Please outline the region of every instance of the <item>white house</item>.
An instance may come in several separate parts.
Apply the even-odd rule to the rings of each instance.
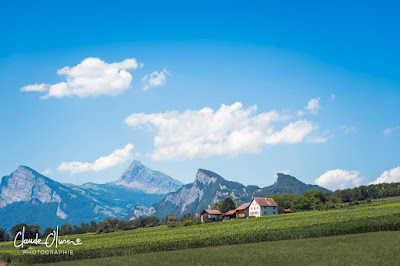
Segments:
[[[253,199],[250,204],[249,209],[249,216],[261,217],[266,216],[273,215],[277,215],[278,213],[278,206],[275,201],[271,198],[253,198]]]

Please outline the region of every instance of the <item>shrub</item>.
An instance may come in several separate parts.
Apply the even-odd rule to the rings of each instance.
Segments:
[[[172,228],[180,226],[180,223],[176,221],[168,221],[167,224],[168,227]]]
[[[183,226],[190,226],[194,224],[195,223],[191,220],[185,220],[182,222]]]

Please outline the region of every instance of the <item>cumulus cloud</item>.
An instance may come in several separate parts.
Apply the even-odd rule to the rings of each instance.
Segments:
[[[23,92],[46,92],[47,90],[48,89],[46,84],[42,83],[43,84],[34,84],[25,86],[20,89]]]
[[[163,113],[146,114],[142,113],[133,113],[123,121],[128,125],[135,128],[144,126],[155,130],[154,145],[155,149],[151,155],[153,160],[179,160],[222,155],[227,156],[233,156],[260,152],[262,147],[266,145],[275,145],[284,143],[291,144],[302,142],[312,131],[316,130],[317,126],[307,120],[289,121],[287,115],[281,115],[276,111],[257,113],[257,106],[243,108],[242,103],[238,102],[231,105],[222,104],[217,111],[207,107],[200,110],[187,110],[183,112],[174,111]],[[277,123],[280,127],[275,129]]]
[[[140,66],[135,59],[126,59],[121,62],[107,63],[98,58],[94,58],[90,57],[85,59],[78,65],[71,67],[67,66],[57,71],[57,74],[66,78],[66,81],[54,84],[40,84],[28,85],[20,89],[24,92],[34,91],[48,93],[41,97],[46,98],[52,97],[61,98],[68,96],[72,96],[85,97],[103,95],[117,95],[123,92],[129,88],[132,80],[132,76],[127,70],[137,69]]]
[[[369,184],[389,183],[400,182],[400,167],[396,167],[396,168],[391,169],[382,173],[380,177],[379,177],[374,181]]]
[[[314,98],[310,100],[306,106],[304,107],[305,111],[301,110],[297,112],[298,116],[302,116],[306,114],[306,113],[317,114],[320,108],[320,103],[319,105],[320,98],[318,97],[319,98]]]
[[[288,144],[298,143],[302,142],[305,136],[306,136],[311,132],[316,129],[315,125],[305,120],[298,120],[300,121],[293,122],[286,126],[281,131],[277,131],[267,136],[266,137],[264,143],[273,145],[281,143],[290,143]]]
[[[304,109],[308,110],[309,112],[313,114],[317,114],[320,108],[320,106],[319,102],[320,98],[314,98],[309,101],[307,105]]]
[[[361,174],[357,171],[350,171],[339,169],[335,169],[337,170],[332,170],[328,171],[315,180],[315,184],[319,185],[320,186],[328,188],[332,190],[339,189],[343,189],[347,187],[353,187],[358,186],[360,185],[363,178],[358,176]]]
[[[109,168],[117,166],[122,164],[128,161],[133,159],[133,155],[132,151],[135,147],[131,144],[127,144],[124,148],[115,150],[114,152],[106,156],[98,158],[98,159],[91,163],[85,162],[74,161],[70,162],[63,162],[58,166],[57,171],[62,172],[67,172],[71,174],[81,173],[86,172],[99,172]]]
[[[161,72],[155,71],[151,73],[144,76],[141,80],[142,84],[142,88],[143,90],[147,90],[152,87],[165,85],[166,83],[166,76],[168,73],[166,69],[165,67]]]
[[[336,97],[335,94],[332,93],[330,98],[330,102],[333,102],[334,101]]]

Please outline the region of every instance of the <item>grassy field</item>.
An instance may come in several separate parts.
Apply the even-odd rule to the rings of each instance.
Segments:
[[[398,265],[400,258],[400,231],[394,231],[392,232],[379,232],[360,234],[314,238],[310,239],[287,240],[236,245],[232,245],[213,247],[149,253],[107,258],[56,263],[51,265],[58,266],[79,265],[95,265],[99,266],[106,265],[224,265],[334,265]]]
[[[78,238],[82,240],[83,246],[62,246],[61,249],[74,249],[74,255],[52,255],[43,256],[39,255],[22,255],[22,250],[14,248],[12,242],[0,243],[0,257],[12,257],[14,263],[31,263],[53,262],[67,260],[78,260],[105,257],[119,256],[161,251],[177,250],[194,248],[259,242],[266,241],[297,239],[326,236],[350,234],[380,231],[393,231],[400,230],[400,197],[373,200],[372,204],[364,204],[342,209],[327,211],[312,211],[258,218],[246,219],[237,219],[226,222],[221,222],[184,227],[170,228],[163,226],[151,228],[142,228],[134,230],[105,234],[86,234],[65,237],[72,240]],[[46,249],[43,245],[34,249],[37,250]]]

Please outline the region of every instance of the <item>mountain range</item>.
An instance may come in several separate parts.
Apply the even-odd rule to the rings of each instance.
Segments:
[[[81,222],[100,221],[108,217],[122,218],[127,215],[132,208],[138,205],[148,206],[163,199],[167,193],[177,190],[182,186],[180,182],[162,173],[147,168],[138,161],[134,161],[123,175],[117,181],[105,184],[86,183],[82,185],[62,184],[47,177],[26,166],[21,166],[8,176],[3,177],[0,184],[0,227],[9,229],[17,223],[40,224],[43,229],[49,226],[54,227],[69,222],[73,224],[80,224]],[[148,189],[152,181],[157,189]]]
[[[198,169],[194,182],[184,185],[179,181],[163,173],[150,169],[138,161],[133,161],[126,171],[116,181],[105,184],[87,183],[82,185],[62,184],[47,177],[26,166],[21,166],[11,174],[2,178],[0,185],[0,227],[9,229],[19,223],[40,224],[42,228],[60,226],[67,222],[74,224],[93,221],[98,222],[108,217],[129,220],[144,216],[155,215],[160,218],[171,214],[178,215],[188,212],[199,212],[203,209],[209,208],[218,200],[230,197],[238,204],[249,201],[255,196],[265,196],[273,194],[291,193],[300,194],[307,190],[312,189],[328,190],[318,186],[305,184],[292,176],[278,173],[276,182],[270,186],[262,188],[252,185],[246,186],[237,182],[228,181],[216,173],[203,169]]]
[[[141,216],[155,215],[160,219],[167,215],[172,214],[176,216],[188,212],[194,212],[198,213],[204,209],[211,208],[214,202],[229,197],[233,199],[237,205],[250,201],[254,197],[265,197],[269,195],[288,193],[301,194],[306,191],[311,189],[322,190],[328,193],[328,189],[315,185],[309,185],[304,183],[292,176],[281,173],[278,173],[276,182],[270,186],[262,188],[252,185],[246,186],[237,182],[228,181],[217,174],[211,171],[199,169],[196,175],[194,182],[184,186],[175,192],[169,193],[162,201],[147,208],[142,206],[137,206],[123,219],[127,220],[136,219]]]

